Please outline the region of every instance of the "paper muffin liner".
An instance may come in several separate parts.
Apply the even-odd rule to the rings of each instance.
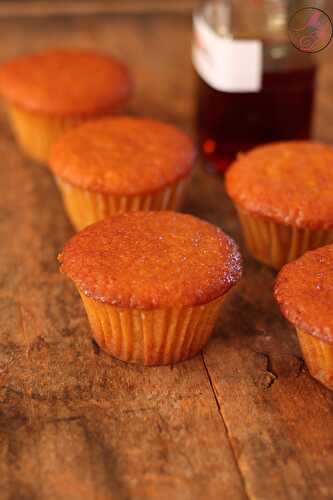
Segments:
[[[171,185],[167,186],[160,191],[148,194],[132,196],[119,196],[99,193],[90,191],[76,187],[56,176],[56,180],[61,192],[66,210],[70,219],[77,230],[81,230],[86,226],[105,218],[119,213],[131,211],[168,210],[177,210],[182,203],[189,178],[184,178]]]
[[[324,385],[333,391],[333,344],[322,340],[301,330],[297,330],[297,335],[305,361],[311,375]]]
[[[46,163],[50,147],[65,131],[80,123],[83,120],[79,118],[63,118],[29,112],[18,106],[11,104],[7,104],[7,113],[15,136],[17,141],[27,156],[40,163]]]
[[[138,309],[122,308],[96,301],[88,297],[79,290],[82,300],[84,304],[95,340],[102,349],[113,356],[126,362],[148,365],[163,365],[176,363],[193,357],[205,346],[211,334],[218,315],[224,297],[219,298],[204,305],[178,308],[143,310]]]
[[[283,225],[269,219],[254,215],[237,207],[238,214],[241,224],[247,248],[256,259],[273,268],[279,269],[285,264],[299,257],[307,251],[329,244],[333,242],[333,230],[315,230]]]

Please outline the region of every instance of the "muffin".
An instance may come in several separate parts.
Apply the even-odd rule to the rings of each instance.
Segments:
[[[256,259],[274,268],[279,268],[284,264],[295,259],[307,251],[333,242],[333,147],[309,141],[292,141],[270,144],[258,147],[246,154],[240,156],[232,165],[226,175],[226,189],[237,209],[248,249]]]
[[[195,149],[191,140],[182,132],[173,126],[152,119],[133,117],[113,117],[84,124],[66,133],[52,149],[49,160],[49,164],[54,173],[62,194],[67,212],[74,226],[79,229],[108,216],[127,211],[173,209],[177,209],[181,203],[195,159]]]
[[[283,267],[278,276],[274,291],[276,299],[285,317],[295,326],[302,351],[309,370],[313,377],[333,391],[333,244],[306,253],[301,257]]]
[[[154,212],[134,212],[117,215],[91,225],[75,235],[67,244],[59,257],[62,272],[66,273],[76,285],[86,310],[95,340],[103,350],[124,361],[152,365],[176,363],[196,355],[204,346],[210,336],[226,293],[241,277],[241,258],[237,247],[233,240],[216,227],[195,217],[170,211]]]
[[[0,93],[5,101],[9,119],[18,142],[29,157],[40,162],[46,162],[48,155],[49,147],[66,129],[70,128],[87,119],[109,114],[115,111],[128,99],[131,89],[130,77],[125,66],[109,55],[88,51],[63,49],[50,49],[36,54],[20,56],[0,66]]]

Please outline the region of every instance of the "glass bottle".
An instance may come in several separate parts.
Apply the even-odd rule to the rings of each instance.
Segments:
[[[279,140],[306,139],[310,135],[317,63],[316,55],[308,51],[302,51],[292,43],[288,31],[291,12],[295,12],[302,7],[301,2],[295,2],[291,11],[291,2],[287,0],[215,0],[204,3],[194,14],[193,62],[197,75],[197,110],[196,117],[198,137],[202,151],[206,157],[208,167],[223,172],[240,151],[245,151],[257,144]]]

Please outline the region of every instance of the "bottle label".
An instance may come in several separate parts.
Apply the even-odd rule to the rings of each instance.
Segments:
[[[217,90],[227,92],[256,92],[260,91],[262,86],[263,58],[263,51],[262,42],[258,40],[237,40],[219,36],[201,16],[195,15],[193,20],[194,28],[194,39],[192,49],[192,58],[194,67],[203,80],[212,87]]]

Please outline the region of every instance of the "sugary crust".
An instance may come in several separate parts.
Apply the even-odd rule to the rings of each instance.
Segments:
[[[274,289],[274,294],[284,316],[295,325],[295,327],[328,342],[333,343],[333,245],[329,245],[310,252],[305,253],[302,257],[284,266],[278,276]]]
[[[86,117],[102,114],[112,110],[129,97],[131,90],[131,81],[127,68],[114,58],[108,55],[89,51],[61,49],[50,49],[39,53],[20,56],[0,66],[0,92],[6,99],[28,111],[63,117],[69,116]]]
[[[191,171],[195,158],[196,153],[192,141],[182,132],[175,127],[149,118],[123,117],[112,117],[98,120],[84,124],[67,132],[51,150],[49,164],[55,175],[77,187],[106,194],[129,195],[145,194],[159,190],[185,176]]]
[[[109,218],[88,227],[73,237],[67,244],[58,258],[61,264],[61,271],[67,274],[84,294],[98,301],[122,307],[146,309],[192,306],[205,304],[221,296],[238,281],[241,275],[241,259],[239,251],[234,241],[215,226],[192,216],[174,212],[137,212],[127,213]]]
[[[292,141],[270,144],[258,147],[246,154],[240,156],[234,163],[226,174],[226,188],[229,195],[236,204],[254,214],[272,219],[279,223],[303,228],[324,229],[333,227],[333,148],[328,145],[307,141]]]

